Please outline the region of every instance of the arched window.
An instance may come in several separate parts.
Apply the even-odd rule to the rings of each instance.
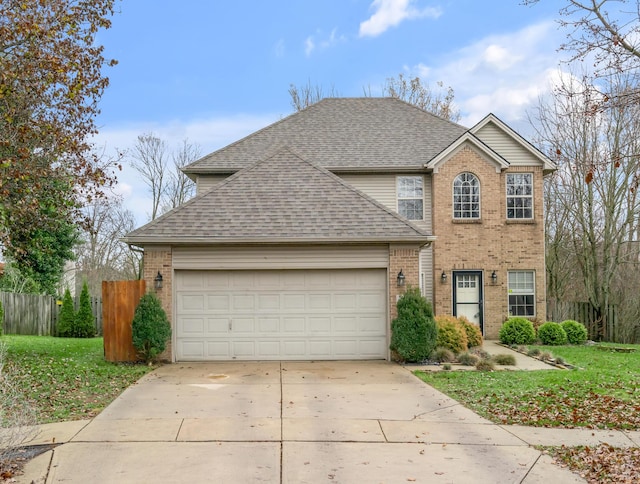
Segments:
[[[455,179],[453,185],[453,215],[454,219],[480,219],[480,186],[478,178],[473,173],[465,172],[458,175]]]

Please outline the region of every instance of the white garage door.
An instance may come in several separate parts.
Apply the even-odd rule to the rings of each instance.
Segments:
[[[366,359],[387,358],[386,317],[387,311],[386,269],[344,270],[176,271],[176,360],[181,361],[212,360],[249,360]]]

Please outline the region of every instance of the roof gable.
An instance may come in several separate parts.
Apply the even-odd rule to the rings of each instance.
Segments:
[[[432,169],[436,174],[440,165],[450,159],[452,155],[465,145],[471,145],[489,162],[495,165],[496,172],[499,173],[504,169],[509,168],[509,162],[484,143],[470,132],[466,132],[433,159],[429,163],[425,164],[425,168]]]
[[[518,133],[493,114],[489,114],[473,127],[469,131],[479,138],[496,151],[509,158],[513,165],[522,165],[531,164],[530,161],[542,166],[545,172],[553,171],[557,168],[554,162],[546,156]],[[522,160],[525,158],[529,159],[526,161]]]
[[[290,147],[303,158],[335,172],[363,169],[380,170],[418,169],[444,149],[464,132],[466,128],[434,115],[405,102],[394,98],[366,98],[327,98],[262,129],[187,166],[184,170],[188,174],[232,172],[245,168],[275,149],[284,145]]]
[[[124,240],[135,245],[153,244],[192,244],[247,243],[362,242],[420,241],[426,243],[430,240],[429,235],[387,208],[355,189],[327,170],[303,159],[286,147],[274,155],[236,173],[218,185],[150,223],[128,234]]]

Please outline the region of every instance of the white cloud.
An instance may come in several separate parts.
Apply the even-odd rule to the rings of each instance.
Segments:
[[[414,0],[374,0],[370,7],[374,12],[371,17],[360,24],[359,35],[361,37],[369,36],[374,37],[380,35],[390,28],[399,25],[402,21],[424,17],[437,18],[442,15],[441,9],[433,7],[418,9],[413,7]]]
[[[439,81],[455,90],[455,101],[462,114],[461,124],[471,126],[492,111],[506,122],[511,123],[526,120],[526,111],[537,104],[539,98],[550,91],[553,81],[558,75],[560,57],[556,48],[562,41],[562,35],[554,22],[543,22],[506,34],[489,36],[453,52],[447,52],[443,62],[427,65],[423,63],[418,64],[410,70],[410,75],[417,75],[431,85]]]
[[[284,39],[279,39],[274,46],[274,55],[278,58],[283,58],[285,55],[285,43]]]
[[[309,36],[305,41],[305,53],[307,57],[309,57],[315,48],[315,44],[312,36]]]
[[[338,34],[337,28],[334,28],[329,34],[328,36],[324,36],[323,30],[317,30],[316,34],[308,37],[305,41],[305,53],[308,58],[315,49],[322,50],[338,45],[338,44],[347,40],[347,36]]]

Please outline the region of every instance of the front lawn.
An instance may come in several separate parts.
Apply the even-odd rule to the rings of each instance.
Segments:
[[[483,416],[497,423],[552,427],[579,427],[621,429],[640,429],[640,345],[624,345],[637,349],[631,353],[603,351],[592,346],[538,347],[543,351],[547,351],[582,369],[568,370],[466,372],[415,372],[419,378],[467,406]]]
[[[38,423],[46,423],[94,417],[129,386],[152,369],[148,365],[116,364],[104,361],[103,338],[81,339],[7,335],[0,338],[7,346],[7,367],[16,377],[16,381],[27,400],[37,409]]]

